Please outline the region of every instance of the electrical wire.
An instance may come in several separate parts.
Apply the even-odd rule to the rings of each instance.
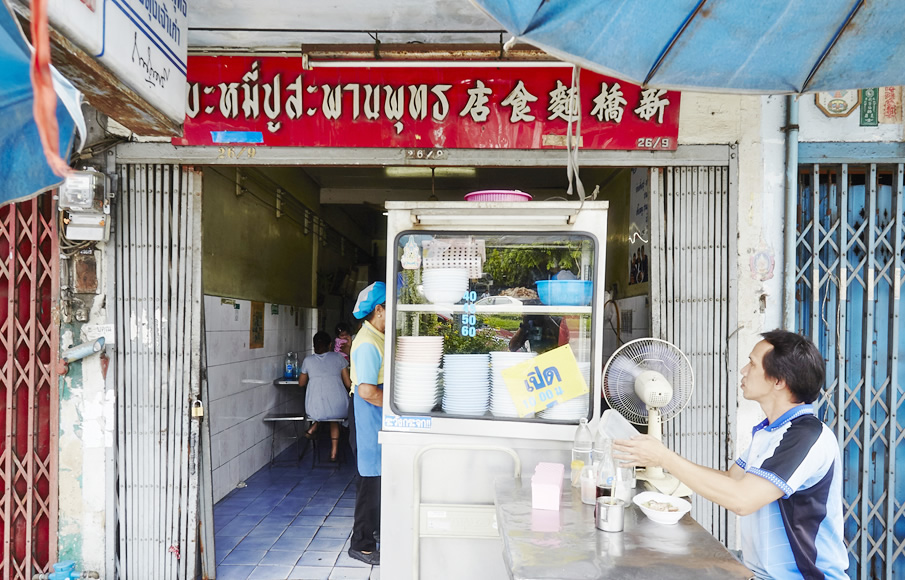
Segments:
[[[60,253],[68,257],[71,257],[77,254],[82,250],[95,247],[96,242],[89,240],[78,242],[71,240],[65,235],[65,223],[63,215],[66,211],[58,211],[58,223],[59,221],[58,231],[60,239]]]
[[[625,344],[625,342],[621,337],[621,314],[618,305],[613,298],[605,302],[603,307],[605,312],[607,304],[612,304],[615,310],[616,325],[614,328],[612,320],[609,321],[610,327],[614,332],[618,341],[619,341],[620,345]]]

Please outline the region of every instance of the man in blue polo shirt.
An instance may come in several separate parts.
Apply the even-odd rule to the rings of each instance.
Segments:
[[[669,450],[653,437],[641,436],[614,442],[614,450],[627,454],[622,460],[627,465],[663,467],[697,493],[740,515],[742,554],[746,565],[761,579],[847,579],[848,557],[843,538],[842,469],[838,443],[833,432],[816,417],[811,403],[817,398],[825,378],[825,363],[817,348],[808,340],[791,332],[776,330],[763,334],[742,371],[741,387],[745,398],[759,403],[767,418],[753,429],[752,443],[728,471],[718,471],[695,464]]]

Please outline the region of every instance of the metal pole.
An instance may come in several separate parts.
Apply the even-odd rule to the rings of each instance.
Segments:
[[[784,246],[783,311],[782,322],[784,330],[795,331],[795,285],[797,222],[798,139],[799,127],[798,123],[799,109],[799,104],[794,94],[786,97],[786,125],[783,130],[787,133],[786,144],[786,157]]]

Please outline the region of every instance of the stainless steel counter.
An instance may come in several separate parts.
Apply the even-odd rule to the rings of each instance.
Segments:
[[[512,580],[588,580],[606,578],[631,579],[668,578],[672,580],[720,580],[753,578],[753,574],[733,557],[727,549],[687,514],[675,525],[663,525],[652,522],[633,503],[625,509],[624,532],[611,533],[598,530],[594,523],[594,507],[581,503],[579,491],[566,485],[559,512],[531,509],[531,479],[500,478],[495,484],[495,499],[499,530],[503,540],[505,561]]]

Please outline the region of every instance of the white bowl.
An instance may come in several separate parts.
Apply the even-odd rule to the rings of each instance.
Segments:
[[[462,268],[427,268],[423,270],[423,277],[425,278],[450,276],[457,277],[463,277],[467,278],[468,274],[468,269]]]
[[[439,289],[433,290],[425,289],[424,294],[427,299],[433,304],[444,303],[455,304],[462,300],[464,296],[464,291],[443,289]]]
[[[633,501],[643,512],[647,517],[653,521],[661,524],[672,525],[677,523],[691,508],[691,504],[684,499],[656,492],[646,491],[638,494],[634,496]],[[645,505],[650,501],[666,503],[678,509],[676,511],[663,511],[653,509]]]

